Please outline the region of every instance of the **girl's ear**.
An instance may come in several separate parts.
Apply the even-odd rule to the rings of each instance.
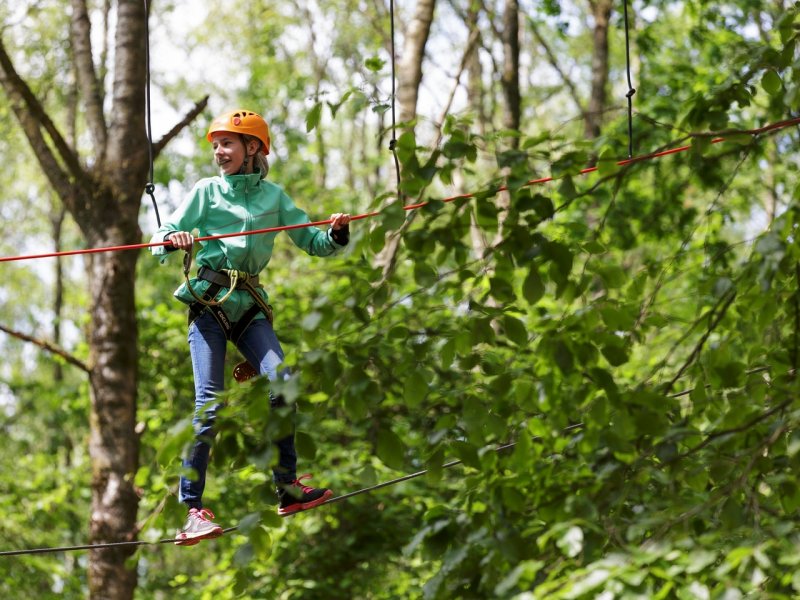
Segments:
[[[254,156],[260,150],[261,144],[260,140],[249,139],[247,145],[247,156]]]

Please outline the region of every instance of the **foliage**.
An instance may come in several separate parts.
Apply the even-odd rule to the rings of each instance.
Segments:
[[[297,407],[298,449],[319,482],[343,494],[424,469],[426,475],[284,520],[277,519],[269,469],[274,456],[269,441],[285,429],[294,411],[269,411],[265,381],[228,386],[211,468],[206,501],[234,533],[193,548],[145,547],[138,554],[141,598],[688,598],[795,597],[800,589],[797,512],[800,505],[797,383],[800,301],[796,128],[751,135],[745,131],[797,114],[798,7],[781,11],[757,1],[648,4],[636,32],[639,66],[635,146],[641,153],[689,143],[687,152],[623,166],[615,164],[626,148],[627,120],[615,112],[591,145],[550,124],[568,118],[553,108],[519,132],[479,131],[473,114],[447,115],[438,147],[407,130],[397,139],[404,195],[428,204],[410,213],[384,201],[393,193],[393,175],[376,152],[385,105],[376,81],[387,74],[379,36],[356,4],[320,5],[323,15],[353,14],[353,22],[336,34],[329,53],[345,67],[329,69],[323,87],[312,78],[314,48],[281,43],[305,30],[299,10],[250,3],[246,20],[261,24],[226,39],[231,14],[211,10],[218,27],[203,40],[231,39],[236,54],[257,46],[239,102],[270,101],[277,156],[271,173],[316,219],[342,208],[359,213],[381,207],[379,217],[354,223],[352,244],[343,257],[324,262],[303,256],[282,236],[267,274],[278,332],[295,376],[279,390]],[[16,402],[2,426],[9,442],[2,459],[3,537],[18,547],[80,543],[88,516],[84,389],[78,373],[59,383],[16,359],[3,374]],[[139,265],[141,459],[135,482],[142,492],[140,538],[152,541],[171,536],[184,515],[174,496],[193,398],[183,312],[169,295],[180,279],[179,257],[163,268],[144,256]],[[80,597],[84,585],[80,557],[57,555],[0,562],[2,596]],[[321,186],[312,139],[327,146],[341,167]],[[392,235],[403,236],[395,269],[383,272],[378,260]],[[565,58],[587,60],[581,46],[563,26]],[[575,7],[550,2],[546,12],[562,21]],[[11,272],[5,285],[19,291],[26,283]],[[593,156],[600,157],[598,172],[580,175]],[[2,301],[25,318],[38,310]],[[529,186],[530,178],[553,174],[557,181]],[[19,343],[8,342],[9,357],[21,352]],[[365,159],[350,169],[347,154]]]

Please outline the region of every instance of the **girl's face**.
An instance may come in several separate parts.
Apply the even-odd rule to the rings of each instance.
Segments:
[[[224,132],[216,132],[211,135],[215,161],[225,175],[237,174],[242,166],[247,151],[248,151],[239,134]],[[248,172],[252,172],[252,161],[248,161]]]

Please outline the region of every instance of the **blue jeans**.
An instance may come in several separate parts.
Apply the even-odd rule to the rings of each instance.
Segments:
[[[179,500],[192,508],[201,508],[209,458],[210,446],[209,441],[214,437],[213,426],[216,411],[220,405],[216,400],[216,394],[224,389],[224,366],[227,344],[225,333],[212,314],[207,310],[190,325],[188,335],[195,385],[195,407],[193,422],[197,438],[191,455],[183,461],[184,467],[193,469],[196,473],[196,480],[184,476],[180,478]],[[237,347],[247,360],[271,381],[287,377],[289,372],[278,370],[284,359],[284,354],[271,324],[265,319],[259,319],[251,322],[238,341]],[[275,442],[279,451],[278,467],[273,469],[273,478],[276,483],[290,483],[296,479],[296,454],[293,433]],[[270,396],[271,407],[283,406],[283,399]]]

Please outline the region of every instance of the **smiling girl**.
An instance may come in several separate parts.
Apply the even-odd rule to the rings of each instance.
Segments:
[[[193,451],[182,463],[194,476],[180,478],[179,498],[188,508],[187,521],[174,542],[179,545],[194,545],[201,540],[220,536],[224,529],[213,521],[215,515],[202,504],[215,413],[219,406],[216,396],[224,387],[224,363],[228,340],[233,342],[256,371],[274,381],[289,376],[285,370],[279,370],[284,354],[272,325],[272,311],[266,291],[259,281],[259,274],[269,263],[277,231],[263,234],[235,236],[202,241],[196,259],[199,268],[196,276],[179,287],[174,295],[189,307],[189,345],[195,381],[195,399],[193,416],[196,438]],[[196,229],[202,237],[309,223],[308,217],[279,186],[266,180],[270,142],[268,125],[260,115],[240,108],[213,119],[207,134],[221,175],[200,180],[182,204],[154,235],[153,242],[171,242],[151,250],[163,262],[171,251],[180,249],[190,252],[194,243],[192,232]],[[279,514],[288,514],[321,504],[333,494],[330,489],[305,486],[297,476],[294,433],[277,441],[279,463],[272,469],[279,499]],[[329,257],[348,244],[350,214],[331,214],[331,227],[327,232],[311,226],[287,230],[295,245],[313,256]],[[271,407],[284,406],[283,398],[270,394]]]

